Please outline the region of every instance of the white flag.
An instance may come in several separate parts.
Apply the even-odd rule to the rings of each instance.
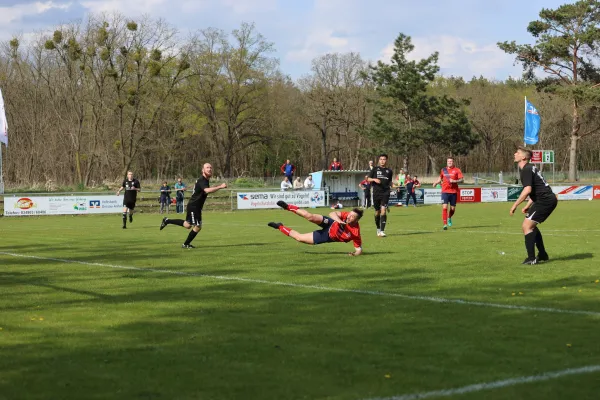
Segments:
[[[4,103],[1,88],[0,90],[0,143],[4,143],[7,147],[8,143],[8,137],[7,135],[8,131],[8,126],[5,111]]]

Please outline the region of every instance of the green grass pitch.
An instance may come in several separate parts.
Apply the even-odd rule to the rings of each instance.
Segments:
[[[600,371],[596,370],[522,383],[523,378],[567,369],[600,365],[600,202],[562,202],[541,229],[552,262],[532,267],[520,265],[525,257],[520,215],[508,216],[510,204],[458,204],[453,227],[442,232],[440,206],[394,208],[388,218],[387,238],[377,238],[371,209],[361,221],[364,256],[348,257],[353,245],[336,243],[313,246],[300,244],[265,225],[270,221],[280,221],[304,233],[316,227],[287,211],[205,212],[204,227],[194,242],[195,250],[180,249],[188,231],[172,225],[159,232],[160,215],[137,215],[126,231],[121,229],[121,215],[72,217],[0,218],[0,399],[339,399],[358,400],[378,398],[418,399],[425,393],[513,379],[504,385],[485,385],[469,390],[428,394],[429,398],[476,399],[597,399],[600,395]]]

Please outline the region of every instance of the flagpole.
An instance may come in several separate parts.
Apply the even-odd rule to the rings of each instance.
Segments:
[[[525,141],[526,126],[527,114],[527,104],[526,95],[524,98],[524,147],[528,146],[527,145]]]

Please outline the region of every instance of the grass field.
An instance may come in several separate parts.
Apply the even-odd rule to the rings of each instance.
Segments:
[[[600,395],[600,253],[599,202],[561,202],[551,219],[541,227],[552,262],[532,267],[520,265],[525,255],[520,227],[522,216],[508,217],[509,204],[459,204],[452,229],[441,232],[440,206],[393,210],[388,220],[388,238],[376,238],[371,209],[362,221],[364,256],[345,257],[352,244],[302,245],[265,226],[268,221],[281,221],[303,232],[315,227],[292,214],[281,210],[204,214],[204,228],[194,243],[199,249],[180,249],[188,231],[172,225],[159,232],[160,215],[140,215],[123,231],[119,215],[78,217],[0,218],[0,307],[0,399],[353,399],[394,398],[402,400],[422,398],[483,399],[598,399]]]

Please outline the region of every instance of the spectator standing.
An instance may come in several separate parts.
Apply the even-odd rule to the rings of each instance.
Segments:
[[[165,210],[167,214],[169,209],[170,199],[171,189],[167,182],[165,180],[160,188],[160,200],[159,198],[160,206],[160,214],[162,214]]]
[[[288,158],[285,163],[282,165],[280,169],[283,174],[288,178],[288,182],[291,184],[292,181],[293,183],[293,176],[295,172],[296,168],[291,162]]]
[[[334,157],[329,169],[331,171],[342,171],[343,169],[343,167],[341,163]]]
[[[281,191],[287,191],[288,189],[292,189],[293,187],[292,182],[291,184],[287,176],[286,175],[280,185],[281,189]]]
[[[417,201],[415,191],[415,179],[414,181],[408,173],[406,176],[405,182],[406,192],[406,199],[405,204],[408,208],[410,201],[411,197],[412,198],[414,207],[418,206],[417,205]]]
[[[363,190],[363,202],[362,207],[365,209],[370,208],[371,204],[371,187],[370,183],[368,179],[370,175],[366,175],[364,180],[360,182],[358,186]]]
[[[184,203],[184,192],[186,189],[186,185],[182,182],[182,178],[178,178],[177,181],[174,186],[176,190],[176,213],[183,213]]]
[[[309,174],[305,181],[304,182],[304,188],[310,190],[314,189],[314,185],[315,186],[313,179],[312,181],[312,175]]]

